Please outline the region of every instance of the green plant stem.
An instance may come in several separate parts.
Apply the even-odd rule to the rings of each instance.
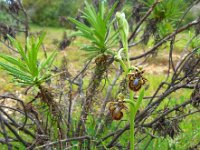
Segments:
[[[132,90],[130,90],[130,100],[132,103],[130,103],[129,102],[130,110],[130,116],[129,120],[130,126],[130,150],[134,150],[134,142],[135,140],[134,133],[135,121],[134,123],[135,118],[135,114],[136,114],[138,108],[136,108],[134,107],[136,106],[131,104],[133,103],[134,104],[134,98],[133,100],[134,94]],[[128,73],[130,73],[131,69],[130,71],[131,66],[129,58],[128,49],[128,42],[127,40],[124,44],[125,49],[124,47],[124,49],[127,60],[128,70],[129,68]],[[137,104],[135,105],[137,106]]]
[[[130,150],[134,150],[134,131],[135,121],[134,123],[135,117],[135,111],[137,110],[133,109],[136,107],[132,107],[134,106],[130,104],[130,116],[129,120],[130,124]],[[133,91],[130,91],[130,100],[133,101],[133,95],[134,95]]]
[[[126,21],[125,16],[124,14],[116,13],[116,18],[118,22],[119,28],[119,32],[121,35],[121,39],[123,47],[118,51],[118,55],[116,57],[118,62],[119,62],[125,73],[127,76],[130,72],[131,74],[132,69],[131,64],[129,59],[128,46],[128,28],[129,28],[127,20]],[[134,100],[134,93],[132,90],[128,90],[130,91],[130,99],[125,99],[124,101],[129,104],[130,114],[129,122],[130,124],[130,150],[134,150],[134,139],[135,141],[134,135],[135,119],[136,113],[139,108],[141,104],[142,98],[143,98],[141,93],[140,99],[135,103]],[[126,62],[123,61],[121,57],[121,52],[124,51],[126,59]]]
[[[130,68],[131,67],[129,58],[128,49],[128,43],[126,43],[125,47],[124,51],[125,49],[125,52],[127,60],[128,68]]]
[[[118,60],[122,68],[125,72],[127,75],[128,70],[127,66],[125,64],[122,59],[120,59]]]
[[[130,113],[129,124],[130,122],[130,150],[134,150],[134,140],[135,142],[134,134],[134,130],[135,124],[134,119],[135,121],[135,115],[137,111],[137,108],[134,107],[138,104],[135,105],[134,102],[134,98],[133,100],[134,94],[132,90],[130,90],[130,102],[126,101],[129,103]],[[126,42],[128,41],[124,42],[124,49],[127,61],[128,70],[125,70],[126,74],[130,73],[131,69],[130,71],[131,65],[129,60],[128,47],[128,42]]]
[[[134,95],[133,91],[130,91],[130,102],[133,102],[128,104],[130,104],[130,150],[134,150],[134,139],[135,139],[134,135],[135,119],[136,114],[139,109],[142,102],[142,100],[144,96],[144,90],[145,92],[144,88],[143,88],[140,93],[138,98],[136,104],[134,104]]]
[[[125,99],[124,102],[129,103],[134,109],[135,107],[135,106],[134,102],[129,99]]]
[[[130,90],[130,99],[125,99],[124,101],[128,103],[129,103],[130,113],[129,124],[130,122],[130,150],[134,150],[134,128],[135,124],[134,119],[135,121],[135,115],[137,111],[139,108],[140,103],[136,103],[136,104],[135,106],[133,97],[134,95],[133,91]],[[129,68],[128,70],[125,64],[124,64],[123,60],[120,59],[119,64],[120,62],[120,64],[124,70],[127,75],[129,72]],[[127,56],[128,58],[126,59],[129,59],[128,54]],[[128,63],[129,64],[130,64],[129,60]],[[130,68],[130,67],[131,66],[127,67]],[[135,107],[136,105],[137,107],[137,108]]]

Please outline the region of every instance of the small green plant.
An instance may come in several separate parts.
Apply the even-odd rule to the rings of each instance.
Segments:
[[[150,15],[148,20],[146,20],[147,22],[143,35],[145,45],[146,44],[147,44],[151,36],[153,35],[155,43],[156,43],[169,34],[176,30],[178,24],[179,27],[181,24],[180,20],[179,20],[182,15],[184,11],[182,10],[186,9],[186,3],[182,0],[175,0],[177,1],[171,0],[160,0],[158,4],[155,7]],[[143,5],[149,9],[155,2],[154,0],[150,0],[146,1],[144,0],[140,0],[140,1]]]
[[[171,0],[159,0],[160,3],[157,5],[150,16],[151,19],[155,19],[160,21],[164,20],[168,20],[170,22],[177,22],[179,18],[183,12],[184,8],[186,8],[186,2],[185,4],[184,0],[175,0],[177,1]],[[146,0],[141,0],[139,1],[145,5],[146,6],[150,8],[155,1],[156,0],[152,0],[144,1]]]
[[[56,52],[52,52],[52,54],[45,60],[41,61],[38,59],[38,55],[39,49],[45,36],[45,33],[44,33],[36,39],[32,38],[27,38],[24,48],[22,46],[20,42],[9,36],[8,36],[14,47],[15,47],[19,54],[18,58],[8,55],[1,53],[0,54],[0,58],[4,60],[0,62],[0,66],[3,70],[7,71],[10,75],[14,77],[14,80],[21,84],[21,85],[28,86],[32,87],[33,86],[37,87],[39,91],[38,91],[37,95],[34,100],[39,99],[40,99],[41,105],[46,106],[47,106],[48,112],[47,114],[50,112],[50,120],[56,120],[56,124],[55,129],[58,129],[61,135],[65,136],[65,132],[63,128],[62,123],[63,123],[60,116],[62,115],[62,114],[59,103],[56,102],[50,88],[43,85],[45,81],[46,81],[52,77],[52,74],[49,69],[53,62],[56,55]],[[27,106],[31,105],[28,102]],[[49,115],[44,114],[42,114],[47,116]],[[54,130],[55,132],[56,134],[56,130]]]
[[[19,57],[17,59],[16,57],[0,53],[0,58],[1,58],[5,61],[0,61],[0,67],[5,70],[12,76],[14,77],[15,81],[19,82],[19,83],[24,85],[33,86],[35,85],[39,87],[42,83],[49,79],[51,75],[48,69],[51,65],[56,55],[56,52],[54,52],[45,60],[41,62],[38,59],[38,52],[44,38],[45,34],[44,32],[39,38],[35,40],[36,39],[30,38],[32,39],[27,38],[26,45],[25,44],[26,50],[22,47],[21,43],[15,40],[15,39],[8,35],[9,38],[13,45],[19,53]],[[27,54],[26,52],[27,49]]]
[[[121,98],[122,102],[128,103],[129,104],[130,114],[129,120],[130,126],[130,149],[133,150],[134,150],[134,141],[135,137],[134,136],[135,118],[136,114],[140,107],[144,94],[144,89],[142,89],[136,102],[134,100],[134,92],[136,92],[140,90],[143,84],[145,84],[146,80],[143,76],[143,72],[140,68],[132,67],[129,60],[128,47],[128,42],[129,26],[124,13],[121,13],[117,12],[116,14],[116,18],[118,25],[120,35],[123,47],[123,48],[119,50],[118,54],[115,56],[115,60],[119,62],[123,69],[125,73],[125,75],[129,77],[129,94],[130,98],[128,99]],[[114,110],[114,111],[123,109],[125,107],[121,107],[119,108]],[[125,55],[125,57],[124,59],[121,55],[122,51]],[[122,105],[117,105],[120,106],[124,106]],[[134,72],[134,73],[131,72],[135,71]],[[121,101],[118,102],[121,103]]]
[[[111,9],[107,10],[105,6],[105,2],[103,0],[99,5],[99,10],[97,13],[93,5],[91,5],[86,2],[85,3],[85,8],[83,12],[82,10],[82,18],[88,23],[86,24],[69,17],[69,20],[77,26],[78,31],[77,35],[81,36],[87,39],[91,42],[90,45],[85,46],[81,49],[83,50],[87,52],[88,52],[89,56],[90,59],[104,55],[109,54],[113,55],[113,51],[111,51],[112,46],[116,45],[116,40],[118,36],[117,32],[112,33],[111,30],[112,26],[112,22],[113,22],[111,18],[112,16],[117,3],[114,4]]]
[[[59,112],[58,104],[53,100],[53,96],[50,90],[44,86],[42,84],[46,81],[51,78],[51,73],[49,69],[52,64],[54,59],[56,55],[56,52],[53,52],[46,60],[40,61],[38,58],[38,52],[44,38],[45,34],[44,32],[40,37],[36,39],[32,38],[27,38],[25,46],[25,48],[22,47],[21,43],[17,41],[13,38],[9,36],[8,36],[14,47],[15,47],[19,54],[18,58],[8,55],[1,53],[0,54],[0,58],[1,58],[5,61],[0,61],[0,66],[3,70],[7,71],[10,75],[14,77],[14,81],[16,81],[22,85],[27,86],[31,86],[29,87],[36,86],[39,90],[38,95],[37,97],[41,99],[44,103],[48,105],[50,110],[54,115],[54,116],[58,116]]]

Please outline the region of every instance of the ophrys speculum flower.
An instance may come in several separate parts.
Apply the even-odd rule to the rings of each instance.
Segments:
[[[123,111],[123,109],[127,109],[127,107],[125,105],[124,101],[120,100],[117,102],[110,102],[108,106],[110,112],[113,120],[118,120],[122,119],[123,115],[122,109]]]
[[[144,70],[143,72],[143,70],[136,69],[135,72],[128,74],[129,82],[129,86],[130,90],[135,91],[135,92],[141,89],[142,86],[146,83],[147,79],[143,77]]]

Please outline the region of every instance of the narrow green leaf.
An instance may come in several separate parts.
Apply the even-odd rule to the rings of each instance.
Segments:
[[[2,58],[13,65],[20,68],[22,70],[29,73],[29,69],[28,71],[26,64],[24,63],[20,60],[18,60],[13,57],[0,53],[0,57]]]
[[[41,64],[39,67],[39,72],[43,71],[41,70],[47,67],[50,67],[54,59],[57,54],[56,50],[55,52],[54,52],[46,59],[47,60],[42,63]]]
[[[117,5],[119,2],[120,1],[116,1],[112,7],[111,8],[109,12],[108,11],[108,15],[106,15],[107,17],[105,19],[106,25],[111,18]]]
[[[46,33],[47,32],[42,32],[42,33],[39,37],[39,41],[38,41],[36,46],[36,50],[38,50],[42,43],[45,37]]]
[[[86,0],[85,2],[85,6],[86,4],[85,11],[89,16],[90,16],[92,21],[95,22],[96,22],[96,18],[97,14],[94,7],[91,5],[90,6]]]
[[[29,61],[27,59],[27,57],[24,50],[19,42],[18,42],[13,38],[9,35],[7,35],[9,39],[16,49],[17,49],[21,56],[23,60],[27,61],[25,62]]]
[[[98,52],[99,50],[99,48],[94,46],[86,46],[80,49],[88,52],[94,51],[93,52],[95,51]]]
[[[137,101],[135,109],[136,107],[136,110],[138,110],[140,106],[144,96],[145,90],[143,87],[139,94],[138,100]]]
[[[24,72],[17,69],[11,66],[4,63],[0,62],[0,65],[2,68],[3,69],[7,71],[9,71],[7,72],[13,75],[13,76],[22,77],[21,80],[23,77],[23,80],[32,80],[31,76],[29,76]]]
[[[28,62],[27,63],[29,64],[27,64],[32,75],[34,74],[33,61],[32,47],[31,46],[29,37],[27,37],[26,44],[26,46],[28,55],[27,59],[28,57]]]
[[[68,19],[73,23],[79,27],[81,29],[82,29],[87,32],[90,33],[90,28],[88,27],[84,24],[70,17]]]
[[[33,83],[32,77],[31,79],[26,76],[24,76],[16,74],[8,73],[12,76],[13,76],[16,81],[21,82],[25,82],[30,84],[34,84]]]
[[[104,12],[105,14],[104,10],[105,12],[104,3],[106,2],[102,1],[101,1],[99,5],[99,14],[102,19],[104,18]]]

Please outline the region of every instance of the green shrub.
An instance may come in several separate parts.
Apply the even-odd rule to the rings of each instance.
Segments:
[[[79,7],[80,8],[82,4],[82,1],[80,0],[72,1],[74,0],[59,0],[55,1],[51,0],[44,1],[40,0],[24,0],[23,3],[25,7],[28,11],[29,15],[30,16],[33,23],[38,25],[45,26],[60,26],[59,17],[62,16],[76,16]]]
[[[42,82],[46,81],[51,76],[49,72],[48,73],[48,69],[52,63],[56,54],[55,52],[50,55],[45,61],[39,62],[38,57],[38,52],[44,38],[45,33],[44,35],[43,33],[38,39],[31,39],[27,38],[26,45],[26,49],[23,48],[20,42],[16,41],[16,40],[9,36],[9,38],[12,43],[16,48],[20,55],[20,57],[18,58],[0,53],[0,58],[1,58],[6,62],[0,61],[0,67],[4,70],[5,70],[12,76],[13,76],[16,81],[22,84],[27,85],[33,86],[34,85],[40,86]]]

